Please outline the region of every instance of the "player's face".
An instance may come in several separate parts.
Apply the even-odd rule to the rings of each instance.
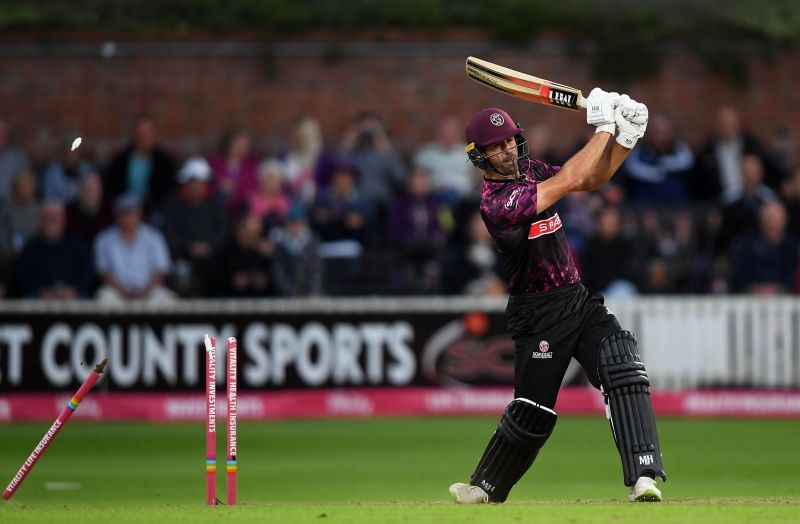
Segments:
[[[513,136],[503,141],[485,146],[485,153],[488,158],[490,163],[500,175],[507,176],[518,176],[518,154],[516,141]]]

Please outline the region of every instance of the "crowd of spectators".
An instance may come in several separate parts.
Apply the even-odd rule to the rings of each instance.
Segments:
[[[337,139],[325,144],[318,121],[308,117],[297,123],[282,154],[263,156],[255,149],[252,135],[242,128],[225,134],[218,151],[179,160],[160,144],[155,120],[143,115],[134,124],[129,144],[100,165],[85,150],[65,151],[41,165],[32,165],[24,145],[12,144],[9,123],[0,120],[0,297],[55,299],[94,298],[112,303],[128,300],[172,301],[180,297],[244,297],[438,294],[503,295],[503,266],[478,213],[481,173],[465,160],[462,121],[443,117],[436,136],[411,151],[399,151],[379,114],[363,113]],[[768,147],[746,132],[736,109],[725,107],[718,110],[715,133],[695,151],[681,139],[668,115],[653,113],[647,135],[632,152],[613,182],[595,193],[572,193],[557,205],[586,285],[614,296],[655,293],[798,293],[798,238],[800,234],[800,169],[793,164],[792,149]],[[533,156],[558,165],[566,159],[550,148],[550,129],[535,124],[527,130]]]

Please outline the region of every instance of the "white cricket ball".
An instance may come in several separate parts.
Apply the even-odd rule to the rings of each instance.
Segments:
[[[76,137],[72,143],[71,147],[71,151],[73,151],[77,149],[80,145],[82,141],[81,137]]]

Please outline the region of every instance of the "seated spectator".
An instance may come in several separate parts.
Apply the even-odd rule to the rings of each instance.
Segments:
[[[257,172],[260,160],[252,151],[252,139],[249,133],[243,130],[236,130],[227,133],[223,139],[220,152],[210,157],[209,162],[213,175],[214,188],[222,197],[227,209],[232,214],[236,214],[247,201],[250,195],[256,191],[257,185]]]
[[[22,296],[28,298],[61,299],[87,298],[91,295],[93,280],[93,271],[90,250],[83,242],[65,232],[65,214],[63,205],[59,202],[52,201],[44,203],[41,210],[41,222],[39,234],[31,239],[15,262],[16,284]]]
[[[497,252],[494,242],[479,213],[474,212],[468,221],[468,244],[451,248],[446,256],[445,269],[442,275],[442,284],[445,294],[467,294],[473,296],[503,296],[506,292],[502,262]]]
[[[354,169],[358,177],[358,192],[366,205],[382,214],[398,187],[402,185],[406,174],[404,165],[396,151],[382,120],[375,113],[367,112],[360,115],[343,136],[341,147],[344,158]]]
[[[622,235],[620,215],[620,210],[615,207],[606,207],[600,210],[597,220],[598,224],[596,234],[589,239],[585,247],[581,261],[582,282],[590,289],[610,294],[611,291],[624,292],[625,294],[636,293],[635,254],[633,243]]]
[[[697,222],[705,220],[705,213],[701,212],[696,217],[687,208],[670,208],[657,211],[640,209],[642,229],[632,240],[636,247],[637,259],[646,261],[639,273],[640,292],[656,294],[676,293],[704,293],[710,290],[712,283],[712,250],[704,232],[697,227]]]
[[[794,288],[798,265],[798,240],[786,232],[787,218],[785,209],[779,201],[773,200],[764,204],[759,213],[759,231],[749,235],[739,247],[735,249],[731,257],[731,291],[771,295],[781,293],[790,293]]]
[[[729,252],[732,242],[740,240],[749,233],[756,231],[758,227],[760,210],[764,203],[777,199],[777,195],[769,188],[763,184],[764,171],[761,159],[754,155],[745,155],[741,162],[743,186],[741,196],[724,206],[722,210],[722,220],[717,241],[717,251],[723,253]]]
[[[651,116],[645,137],[630,153],[623,164],[625,176],[624,182],[627,198],[630,202],[665,205],[678,205],[689,201],[689,195],[686,177],[692,167],[694,159],[693,154],[687,144],[675,136],[672,123],[665,115],[657,113]]]
[[[397,198],[389,209],[387,224],[387,237],[397,249],[400,258],[404,260],[401,278],[403,282],[400,287],[409,292],[424,293],[433,291],[438,286],[440,270],[438,256],[447,241],[447,233],[453,226],[452,214],[449,208],[443,204],[440,198],[431,194],[428,173],[422,169],[417,169],[411,173],[407,193]]]
[[[415,168],[426,170],[430,175],[430,183],[434,191],[441,193],[450,203],[467,198],[476,188],[477,180],[473,173],[476,168],[470,163],[465,161],[463,130],[463,124],[455,117],[446,117],[440,123],[436,140],[423,145],[414,155],[413,164]]]
[[[131,144],[114,156],[104,174],[104,186],[107,198],[112,201],[123,194],[132,194],[142,203],[146,215],[159,208],[166,197],[174,191],[176,185],[175,180],[176,163],[172,156],[159,146],[155,123],[151,118],[144,116],[138,118],[135,124]]]
[[[277,289],[281,295],[294,297],[301,296],[318,296],[322,294],[323,274],[323,266],[318,250],[319,243],[317,237],[309,227],[304,209],[296,203],[290,210],[275,249],[273,265],[272,265],[275,284]]]
[[[244,215],[238,222],[234,237],[218,253],[215,273],[216,277],[215,281],[216,295],[235,298],[272,296],[276,293],[271,271],[272,257],[274,246],[264,238],[262,221],[256,215]]]
[[[780,197],[786,209],[789,220],[788,230],[797,238],[800,238],[800,164],[793,169],[791,176],[787,178],[781,186]]]
[[[67,229],[70,233],[83,240],[87,245],[92,246],[97,235],[113,223],[113,216],[111,205],[103,197],[102,179],[95,172],[87,172],[81,179],[77,198],[66,207]]]
[[[690,180],[695,198],[702,200],[720,200],[726,204],[740,197],[744,188],[742,177],[742,160],[744,155],[754,155],[760,158],[764,165],[766,185],[777,188],[783,176],[778,165],[774,162],[762,144],[743,129],[739,110],[728,106],[720,109],[717,114],[716,125],[716,132],[702,148],[698,154]]]
[[[452,219],[449,208],[442,203],[441,199],[431,193],[428,171],[417,169],[411,173],[407,192],[395,199],[389,213],[387,225],[387,233],[392,243],[403,249],[413,249],[422,244],[436,249],[445,243],[447,238],[447,230],[452,227]]]
[[[12,249],[16,252],[21,251],[27,241],[37,233],[40,221],[41,209],[40,204],[37,199],[37,179],[31,171],[23,170],[16,174],[12,183],[11,201],[6,204],[0,204],[7,209],[12,235]]]
[[[11,194],[12,183],[15,177],[19,172],[30,170],[30,162],[28,157],[25,152],[11,145],[9,124],[6,120],[0,119],[0,200],[8,198]]]
[[[94,245],[95,266],[103,286],[97,291],[97,299],[108,302],[117,302],[134,299],[156,302],[170,301],[175,299],[175,294],[163,285],[164,280],[170,269],[171,262],[167,245],[162,234],[154,228],[142,222],[142,211],[138,198],[134,195],[121,195],[115,202],[114,208],[116,225],[112,226],[101,233],[97,238]]]
[[[75,200],[79,192],[80,183],[83,176],[94,171],[92,164],[82,156],[85,149],[79,148],[74,150],[66,146],[60,158],[53,160],[45,167],[42,177],[42,191],[44,200],[60,201],[66,205]]]
[[[162,215],[164,221],[162,230],[175,262],[176,287],[184,296],[202,296],[206,290],[206,283],[210,277],[212,256],[224,243],[227,230],[225,208],[220,196],[211,191],[211,169],[203,157],[193,157],[186,162],[178,174],[179,187],[177,192],[170,196],[165,203]]]
[[[311,212],[311,221],[314,228],[319,234],[323,242],[329,242],[346,240],[363,242],[367,238],[368,226],[368,221],[370,217],[369,208],[356,187],[356,173],[351,167],[344,165],[339,165],[332,174],[330,187],[319,196]]]
[[[248,197],[247,204],[249,213],[258,216],[264,223],[265,234],[269,236],[272,230],[281,227],[284,223],[290,207],[290,199],[283,190],[285,173],[282,164],[273,158],[262,163],[258,172],[258,188]]]

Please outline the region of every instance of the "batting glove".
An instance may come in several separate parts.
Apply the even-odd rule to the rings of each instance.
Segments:
[[[615,110],[615,121],[618,132],[616,140],[623,148],[632,149],[640,137],[644,136],[649,116],[648,111],[646,106],[631,99],[626,95],[622,95]]]
[[[587,123],[596,126],[596,132],[606,132],[613,135],[615,132],[615,117],[614,110],[617,104],[619,98],[619,94],[615,92],[606,92],[599,88],[594,88],[590,93],[587,99]]]

